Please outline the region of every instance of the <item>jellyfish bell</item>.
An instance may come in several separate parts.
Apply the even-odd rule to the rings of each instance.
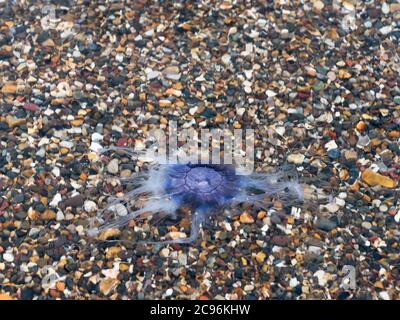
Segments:
[[[220,206],[234,197],[239,192],[238,178],[234,173],[234,169],[230,166],[195,164],[180,164],[166,167],[165,192],[173,194],[172,199],[180,205],[184,205],[188,206],[194,210],[201,208],[205,210],[206,208],[211,209],[217,206]]]

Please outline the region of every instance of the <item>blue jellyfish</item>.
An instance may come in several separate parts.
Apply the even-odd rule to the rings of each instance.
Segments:
[[[88,230],[88,235],[93,236],[109,228],[121,228],[131,220],[136,219],[146,212],[153,216],[162,214],[168,216],[175,217],[178,209],[184,207],[189,208],[192,213],[190,237],[163,241],[163,243],[189,243],[194,241],[197,237],[202,224],[210,217],[216,215],[226,208],[231,208],[246,202],[265,209],[270,204],[268,198],[273,197],[279,198],[282,202],[288,205],[304,200],[303,188],[298,181],[296,168],[286,167],[271,173],[254,173],[247,175],[237,175],[234,165],[191,164],[167,164],[161,163],[155,159],[146,169],[127,178],[123,181],[132,185],[133,189],[128,191],[121,197],[111,199],[106,208],[99,212],[96,218],[97,225]],[[115,148],[110,149],[116,151],[122,151],[133,156],[138,155],[127,148]],[[113,211],[114,215],[110,217],[103,213]],[[139,208],[138,202],[143,203]]]

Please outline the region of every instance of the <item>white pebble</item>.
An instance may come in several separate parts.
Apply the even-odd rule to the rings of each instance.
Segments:
[[[302,154],[290,154],[287,159],[289,163],[300,164],[302,164],[305,158],[306,157]]]
[[[160,74],[160,72],[152,70],[153,69],[146,69],[146,74],[147,80],[151,80],[157,78]]]
[[[338,197],[342,199],[346,199],[347,197],[347,193],[345,192],[340,192],[338,196]]]
[[[56,221],[63,221],[65,218],[64,213],[63,215],[62,211],[58,211],[56,215]]]
[[[270,90],[266,90],[266,92],[265,92],[268,97],[273,97],[277,95],[274,91]]]
[[[193,115],[197,112],[198,108],[199,107],[195,106],[189,109],[189,114],[192,115]]]
[[[388,206],[384,204],[383,204],[379,206],[379,210],[382,212],[387,212],[388,210]]]
[[[126,216],[128,214],[128,210],[127,209],[123,204],[119,203],[110,207],[110,210],[114,211],[117,215],[123,217],[121,216]]]
[[[45,150],[44,148],[40,148],[36,153],[36,156],[40,157],[44,157],[45,155]]]
[[[120,54],[117,54],[115,58],[117,62],[121,62],[119,63],[123,62],[124,57],[123,54],[119,53]]]
[[[244,108],[238,108],[237,111],[237,115],[242,116],[243,116],[244,112],[245,114],[246,109]]]
[[[98,210],[97,204],[95,202],[90,200],[86,200],[83,207],[86,212],[93,212]]]
[[[165,295],[168,297],[172,295],[173,294],[173,290],[174,289],[171,288],[167,289]]]
[[[231,56],[228,54],[224,54],[221,59],[222,61],[225,65],[229,65],[231,62]]]
[[[336,204],[341,207],[344,207],[345,205],[345,200],[344,200],[341,198],[336,197],[335,200]]]
[[[71,149],[74,145],[74,143],[70,141],[61,141],[60,146],[66,148]]]
[[[107,166],[107,170],[109,173],[116,174],[118,171],[119,166],[118,159],[114,159],[112,160],[111,160]]]
[[[313,276],[318,278],[318,284],[321,286],[325,286],[326,282],[327,282],[325,276],[325,272],[323,270],[319,270],[315,272]]]
[[[3,254],[3,259],[7,262],[12,262],[14,261],[14,257],[12,253],[7,252]]]
[[[52,171],[52,172],[55,177],[59,177],[60,175],[60,169],[58,167],[54,167]]]
[[[62,198],[60,194],[58,192],[53,198],[51,202],[48,204],[53,207],[54,207],[58,206],[59,202],[63,201],[62,200]]]
[[[100,144],[96,142],[92,142],[90,146],[90,150],[95,151],[93,152],[98,152],[104,148],[100,145]]]
[[[400,223],[400,209],[394,217],[394,220],[398,223]]]
[[[298,278],[291,278],[289,284],[291,288],[292,288],[296,287],[299,283],[300,282],[296,279]]]
[[[382,4],[382,11],[384,14],[388,14],[390,12],[390,8],[388,4],[385,2]]]
[[[389,294],[385,291],[383,291],[379,293],[379,297],[384,300],[390,300]]]
[[[163,248],[160,252],[160,256],[165,258],[169,256],[170,250],[167,248]]]
[[[385,26],[379,29],[380,32],[384,35],[385,35],[389,34],[392,30],[392,26],[390,25],[386,26]]]
[[[335,141],[333,140],[329,141],[329,142],[325,144],[325,149],[326,147],[327,151],[334,149],[337,149],[338,147]]]
[[[103,135],[102,135],[99,133],[96,132],[92,134],[91,139],[94,142],[98,142],[103,141]]]

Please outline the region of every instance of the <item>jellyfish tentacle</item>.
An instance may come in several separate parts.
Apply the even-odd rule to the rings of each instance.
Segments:
[[[241,186],[242,192],[237,198],[250,202],[255,201],[263,201],[264,196],[274,196],[287,202],[290,203],[294,201],[298,201],[302,202],[304,199],[304,189],[298,181],[297,174],[293,169],[286,172],[281,170],[274,173],[256,173],[243,177],[241,181]]]
[[[192,217],[190,234],[189,237],[175,239],[171,240],[157,241],[144,241],[144,243],[159,244],[188,244],[194,242],[197,238],[201,227],[205,221],[205,220],[207,216],[207,212],[206,208],[199,208],[199,209],[195,211]]]
[[[178,206],[172,201],[168,201],[170,200],[165,198],[161,198],[157,201],[147,202],[143,208],[132,211],[126,215],[112,221],[101,221],[99,226],[88,230],[88,235],[94,236],[105,230],[113,228],[121,228],[132,220],[137,218],[144,213],[150,212],[152,216],[160,212],[163,212],[169,215],[173,215],[178,208]]]

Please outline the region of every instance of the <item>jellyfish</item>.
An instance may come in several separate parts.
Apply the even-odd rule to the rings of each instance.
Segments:
[[[86,234],[93,237],[110,228],[121,228],[146,213],[150,217],[161,216],[175,218],[178,210],[183,207],[189,208],[192,213],[191,218],[190,233],[188,237],[162,241],[162,243],[169,244],[177,243],[181,244],[190,243],[196,240],[201,227],[207,219],[217,215],[227,208],[234,208],[243,203],[249,203],[259,208],[268,208],[271,204],[271,198],[277,198],[285,205],[293,205],[304,201],[304,188],[299,182],[296,167],[286,166],[272,172],[256,172],[246,175],[237,174],[234,165],[190,163],[167,164],[153,158],[147,168],[124,179],[122,183],[128,183],[133,187],[121,197],[112,198],[103,210],[99,211],[95,218],[97,226],[92,226]],[[141,154],[127,148],[111,147],[101,152],[115,151],[125,153],[133,157],[140,158]],[[105,212],[115,212],[111,217]]]

